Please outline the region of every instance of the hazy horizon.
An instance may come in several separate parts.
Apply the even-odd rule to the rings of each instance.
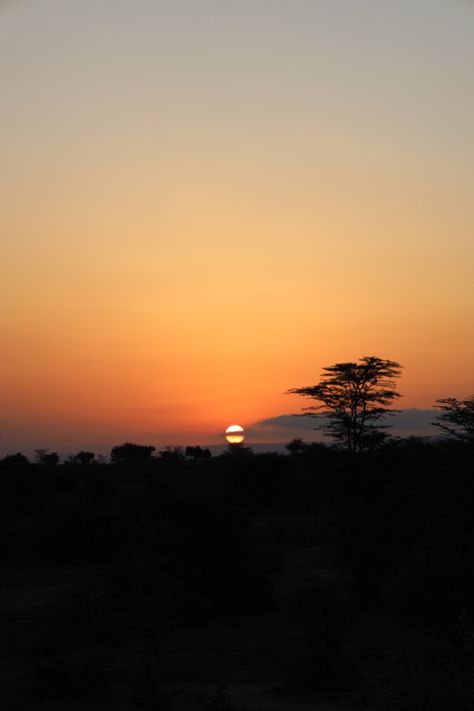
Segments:
[[[170,446],[194,446],[209,447],[214,454],[226,450],[225,432],[214,432],[207,438],[203,436],[194,436],[192,432],[178,434],[174,433],[154,432],[142,433],[137,437],[132,437],[124,431],[108,438],[100,437],[88,440],[78,438],[58,444],[59,440],[4,442],[0,437],[0,456],[20,452],[29,457],[33,456],[36,449],[46,449],[58,452],[63,458],[83,450],[92,450],[96,455],[109,456],[112,447],[130,441],[144,445],[153,445],[158,451]],[[311,418],[296,417],[292,414],[285,414],[246,425],[245,430],[245,446],[250,446],[255,452],[264,451],[285,451],[285,445],[295,438],[299,438],[308,443],[319,442],[332,443],[331,439],[317,426],[322,427],[324,421],[317,422]],[[439,411],[432,409],[425,410],[411,409],[402,411],[384,419],[384,424],[389,426],[386,432],[395,437],[437,437],[441,435],[439,429],[432,424]]]

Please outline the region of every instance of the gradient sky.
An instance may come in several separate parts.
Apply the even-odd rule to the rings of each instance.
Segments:
[[[39,446],[61,449],[112,445],[128,439],[153,443],[213,443],[233,421],[245,425],[297,410],[308,403],[284,394],[287,389],[317,382],[322,366],[371,354],[400,361],[405,368],[400,387],[403,407],[429,408],[436,398],[473,393],[474,335],[474,3],[463,0],[0,0],[1,159],[0,184],[1,295],[0,451]]]

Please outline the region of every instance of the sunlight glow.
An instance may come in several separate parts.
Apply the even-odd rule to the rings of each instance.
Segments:
[[[239,425],[230,425],[226,430],[226,439],[229,444],[239,444],[243,442],[245,437],[243,428]]]

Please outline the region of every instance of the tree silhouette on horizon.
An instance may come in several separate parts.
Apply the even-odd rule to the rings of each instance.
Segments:
[[[380,420],[386,416],[398,412],[388,406],[401,396],[396,390],[396,380],[401,376],[401,366],[398,362],[371,356],[364,356],[357,362],[343,362],[324,367],[320,380],[316,385],[289,389],[288,394],[296,394],[311,398],[321,404],[304,408],[305,412],[296,416],[325,417],[326,421],[320,428],[327,434],[343,446],[350,453],[355,453],[371,447],[386,437],[384,430],[387,426],[380,424]]]
[[[443,430],[445,433],[465,442],[474,443],[474,394],[461,400],[452,397],[437,399],[435,407],[442,412],[437,416],[437,420],[433,424]]]

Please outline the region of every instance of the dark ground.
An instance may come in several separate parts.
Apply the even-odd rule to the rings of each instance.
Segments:
[[[70,462],[31,464],[16,456],[0,462],[2,585],[0,595],[0,673],[2,709],[94,710],[117,709],[161,709],[217,711],[282,709],[414,711],[474,709],[474,547],[472,450],[467,446],[411,440],[392,443],[376,452],[351,458],[319,444],[292,455],[254,454],[240,450],[219,457],[186,459],[180,451],[119,460],[112,464]]]

